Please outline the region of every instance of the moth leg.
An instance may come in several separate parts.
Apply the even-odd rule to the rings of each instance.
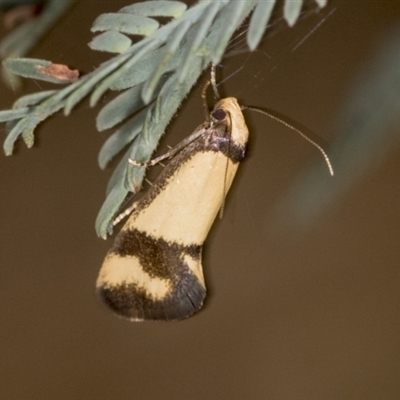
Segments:
[[[177,153],[172,151],[175,149],[171,149],[171,150],[164,154],[158,157],[153,159],[148,162],[143,163],[132,159],[128,159],[129,163],[135,166],[142,167],[149,167],[154,165],[167,158],[169,158],[173,156],[173,155]]]
[[[129,158],[128,161],[132,165],[140,167],[149,167],[154,165],[165,159],[173,157],[176,154],[192,142],[198,138],[203,135],[207,128],[202,127],[194,132],[188,137],[183,140],[164,154],[149,161],[144,163]]]
[[[137,202],[133,203],[133,204],[118,215],[117,216],[114,220],[113,222],[113,226],[116,226],[120,221],[133,212],[136,208],[136,203]]]

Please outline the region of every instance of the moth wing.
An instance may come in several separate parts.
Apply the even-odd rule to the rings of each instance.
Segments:
[[[180,246],[175,243],[168,243],[161,239],[156,239],[142,232],[129,230],[121,232],[117,237],[115,244],[108,254],[104,262],[97,281],[97,291],[103,302],[119,315],[134,321],[147,320],[180,320],[188,317],[201,308],[206,294],[201,261],[202,246]]]

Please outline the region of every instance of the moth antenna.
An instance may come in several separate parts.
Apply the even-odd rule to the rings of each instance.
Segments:
[[[301,131],[288,123],[282,119],[266,111],[251,107],[246,106],[242,106],[241,109],[244,110],[250,110],[258,112],[265,115],[278,122],[279,122],[285,126],[301,135],[301,136],[319,150],[323,156],[328,167],[331,176],[335,175],[334,174],[333,168],[329,158],[323,148],[311,139]]]
[[[224,179],[223,186],[223,198],[219,213],[219,218],[222,219],[223,217],[225,207],[226,197],[227,195],[226,184],[228,169],[229,166],[228,161],[227,161],[225,169]]]
[[[221,97],[218,90],[216,80],[216,66],[213,62],[211,65],[211,83],[213,90],[215,99],[219,101]]]
[[[228,159],[226,165],[225,169],[223,187],[223,198],[219,212],[219,218],[222,219],[223,217],[225,206],[226,197],[227,193],[226,186],[227,175],[229,164]]]
[[[229,163],[228,158],[227,160],[225,170],[223,186],[223,198],[219,214],[219,218],[222,219],[224,211],[227,193],[228,189],[227,191],[226,185],[228,173]],[[228,151],[228,154],[230,154],[230,149],[232,134],[232,123],[230,119],[229,131]],[[231,117],[228,113],[229,118]]]
[[[219,213],[219,218],[222,219],[223,217],[225,205],[225,196],[221,205],[221,207]]]
[[[210,117],[207,102],[206,95],[207,89],[210,84],[210,81],[207,81],[203,87],[201,94],[202,102],[203,114],[206,122],[209,123],[210,121]]]
[[[210,118],[209,113],[206,97],[207,90],[209,85],[211,84],[214,94],[214,96],[216,100],[220,100],[220,94],[219,94],[216,82],[216,66],[213,62],[211,65],[211,74],[210,72],[211,77],[209,81],[207,81],[203,87],[202,91],[201,96],[203,103],[203,112],[205,119],[206,122],[210,122]]]

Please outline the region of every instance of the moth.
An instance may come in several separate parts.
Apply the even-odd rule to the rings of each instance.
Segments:
[[[134,210],[117,236],[103,263],[96,285],[99,296],[115,313],[132,321],[155,320],[178,320],[185,319],[201,309],[206,295],[206,288],[202,266],[202,252],[203,244],[216,217],[220,211],[238,168],[240,162],[244,159],[249,133],[241,108],[236,98],[229,97],[218,101],[203,123],[187,138],[165,155],[157,158],[146,165],[153,165],[165,158],[172,158],[145,195],[134,204]],[[132,164],[141,165],[131,159]],[[202,95],[205,99],[205,88]]]

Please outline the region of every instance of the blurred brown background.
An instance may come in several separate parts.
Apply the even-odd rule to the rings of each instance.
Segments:
[[[35,147],[28,151],[21,142],[14,157],[0,156],[0,302],[0,400],[75,399],[400,399],[399,303],[400,299],[399,247],[400,221],[400,149],[395,142],[378,163],[374,162],[328,204],[320,216],[312,219],[312,210],[302,212],[306,223],[299,223],[280,207],[299,174],[313,163],[321,173],[311,186],[339,185],[352,171],[341,167],[340,154],[330,152],[337,176],[330,178],[319,152],[296,134],[262,115],[246,113],[251,131],[250,151],[230,192],[224,218],[216,222],[207,242],[203,262],[210,294],[202,312],[180,323],[131,323],[117,318],[98,304],[93,290],[97,274],[111,241],[98,240],[93,227],[111,169],[101,173],[96,164],[98,150],[108,134],[95,131],[95,112],[84,101],[69,118],[59,115],[40,126]],[[331,1],[320,14],[309,14],[291,29],[282,27],[264,41],[258,52],[229,58],[218,71],[222,79],[236,73],[222,85],[223,94],[236,96],[244,104],[273,109],[320,135],[320,143],[334,143],[338,133],[332,127],[360,70],[374,58],[389,27],[400,23],[400,3],[396,1]],[[81,0],[31,55],[89,71],[107,57],[87,49],[91,23],[100,12],[115,11],[130,2]],[[178,114],[164,143],[172,145],[191,132],[202,120],[199,85]],[[1,84],[0,109],[7,109],[21,93],[14,93]],[[49,87],[41,82],[25,82],[26,93]],[[397,134],[399,125],[392,124],[391,131]],[[364,142],[361,134],[355,150]]]

